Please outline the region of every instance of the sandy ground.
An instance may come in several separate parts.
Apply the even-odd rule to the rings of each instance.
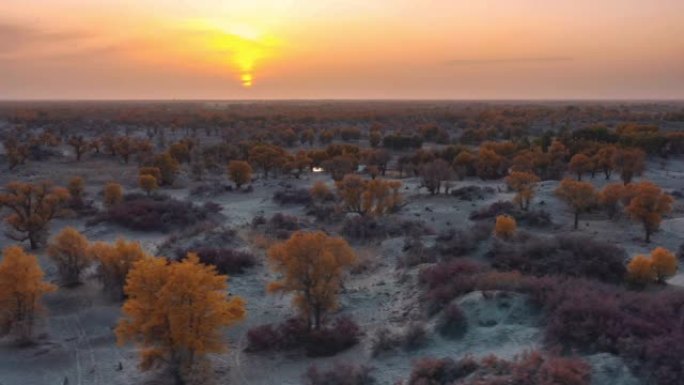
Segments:
[[[264,289],[271,276],[264,263],[245,274],[230,278],[230,291],[247,299],[248,318],[227,333],[231,346],[230,353],[212,358],[221,383],[253,385],[300,384],[302,374],[311,363],[325,365],[337,361],[351,361],[372,365],[381,385],[389,385],[406,376],[416,358],[495,354],[508,357],[541,345],[542,318],[527,306],[524,298],[516,295],[505,298],[484,299],[480,293],[472,293],[457,300],[468,316],[470,328],[462,340],[444,340],[433,332],[427,346],[414,352],[398,352],[371,359],[369,351],[369,338],[379,326],[401,327],[408,319],[419,317],[419,289],[416,284],[417,267],[403,274],[396,267],[396,258],[401,252],[404,238],[391,238],[373,245],[355,245],[357,251],[370,259],[370,269],[365,273],[350,276],[341,297],[341,313],[350,314],[357,320],[367,334],[362,343],[352,349],[332,358],[309,359],[299,354],[248,354],[244,352],[246,329],[260,324],[279,321],[293,314],[288,296],[267,295]],[[46,298],[47,314],[41,327],[41,335],[36,345],[22,348],[14,347],[7,341],[0,341],[0,385],[25,385],[94,384],[99,385],[144,383],[155,378],[155,373],[138,372],[136,351],[130,346],[117,348],[112,330],[118,320],[120,304],[105,299],[95,279],[88,279],[85,285],[72,289],[62,289]],[[98,191],[105,182],[116,178],[131,192],[135,187],[136,165],[132,163],[124,167],[108,159],[97,159],[77,163],[67,160],[32,163],[15,173],[0,172],[0,184],[12,179],[35,180],[49,178],[63,184],[73,175],[82,175],[87,179],[89,197],[99,202]],[[675,251],[684,241],[684,207],[678,202],[674,213],[663,222],[661,231],[654,235],[652,245],[644,244],[641,226],[624,218],[612,222],[600,214],[590,214],[581,218],[579,232],[622,245],[630,255],[647,252],[657,244]],[[419,180],[412,178],[404,180],[407,205],[397,216],[408,219],[421,219],[437,230],[448,227],[467,228],[473,224],[467,218],[470,212],[498,200],[510,200],[513,194],[503,192],[471,202],[444,196],[432,197],[417,188]],[[256,180],[253,193],[227,192],[207,200],[220,204],[226,217],[226,226],[244,230],[255,215],[279,212],[304,217],[302,206],[279,206],[270,199],[273,193],[284,183],[306,188],[318,179],[329,181],[326,175],[318,174],[284,181],[278,179]],[[62,219],[52,222],[52,235],[68,224],[84,231],[91,240],[112,240],[119,236],[140,241],[152,253],[168,235],[159,233],[141,234],[103,224],[87,228],[82,220]],[[548,233],[572,232],[572,213],[552,195],[558,182],[540,183],[532,208],[543,208],[551,213],[554,225],[537,231]],[[639,385],[618,358],[603,354],[587,357],[595,368],[594,384]],[[684,159],[670,160],[664,167],[652,162],[643,178],[651,180],[668,190],[684,192]],[[454,183],[454,188],[470,185],[489,186],[505,191],[503,183],[471,179]],[[49,279],[56,280],[55,271],[40,249],[38,255]],[[188,198],[188,186],[164,192],[201,203],[204,199]],[[684,271],[672,279],[671,283],[684,286]],[[0,234],[0,245],[7,245],[13,242]],[[606,183],[598,175],[592,182],[598,186]],[[262,258],[263,250],[252,250]]]

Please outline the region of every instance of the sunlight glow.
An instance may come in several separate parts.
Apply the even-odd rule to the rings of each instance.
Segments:
[[[242,23],[226,23],[225,25],[205,20],[194,20],[187,24],[195,31],[198,32],[205,43],[208,51],[207,55],[209,61],[218,61],[228,65],[237,75],[243,87],[248,88],[252,87],[254,80],[254,74],[258,66],[265,60],[275,55],[275,51],[278,41],[253,25]]]

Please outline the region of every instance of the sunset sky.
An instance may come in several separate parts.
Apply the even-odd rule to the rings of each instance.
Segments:
[[[0,99],[380,99],[684,99],[684,0],[350,0],[0,0]]]

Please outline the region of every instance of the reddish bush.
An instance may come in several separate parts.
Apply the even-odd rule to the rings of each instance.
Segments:
[[[290,204],[294,204],[307,205],[312,202],[312,197],[310,191],[307,189],[297,189],[287,188],[276,191],[273,196],[273,200],[279,204],[283,205]]]
[[[440,263],[426,268],[420,271],[419,276],[420,283],[426,286],[427,290],[424,296],[430,314],[434,314],[441,309],[454,298],[469,292],[475,290],[477,283],[477,275],[486,269],[485,267],[478,263],[471,260],[463,259],[457,259],[452,261]]]
[[[559,275],[592,278],[608,282],[619,282],[623,280],[626,272],[624,262],[627,256],[625,250],[613,244],[578,235],[561,235],[549,238],[533,237],[507,242],[496,240],[487,255],[492,259],[494,268],[506,270],[518,270],[524,273],[540,276],[545,275]]]
[[[325,371],[321,370],[315,365],[311,366],[304,375],[304,385],[372,385],[376,384],[376,380],[371,373],[373,369],[370,367],[362,365],[346,364],[337,363]]]
[[[183,259],[189,251],[197,254],[201,263],[208,264],[216,266],[218,272],[224,275],[238,274],[242,273],[247,269],[256,265],[256,258],[251,253],[230,248],[214,248],[202,247],[198,248],[178,249],[176,255],[178,260]]]
[[[198,206],[190,202],[181,201],[165,196],[158,195],[149,197],[137,194],[131,194],[126,196],[123,202],[113,205],[97,220],[103,220],[135,230],[142,231],[159,231],[166,232],[175,228],[189,226],[206,219],[211,211],[207,208]]]
[[[312,357],[327,356],[332,356],[357,344],[361,335],[360,327],[349,317],[343,316],[338,318],[327,327],[309,331],[306,321],[299,318],[292,318],[276,326],[270,324],[258,326],[247,331],[248,344],[246,351],[253,352],[290,350],[303,348],[307,355]]]

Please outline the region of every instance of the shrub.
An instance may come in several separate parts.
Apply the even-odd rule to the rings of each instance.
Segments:
[[[218,272],[223,275],[241,274],[247,269],[253,267],[256,263],[256,259],[254,255],[248,252],[229,248],[221,248],[202,247],[198,248],[178,249],[176,252],[176,259],[181,260],[190,252],[196,253],[202,263],[216,266]]]
[[[464,335],[468,326],[467,319],[464,313],[457,303],[450,303],[443,311],[438,321],[437,330],[441,335],[447,338],[458,338]]]
[[[583,359],[571,357],[561,357],[546,355],[535,350],[516,357],[510,361],[491,356],[478,360],[468,357],[455,361],[449,358],[441,359],[428,358],[420,360],[415,364],[407,385],[507,385],[511,384],[520,385],[589,385],[591,377],[591,367]]]
[[[540,276],[545,275],[564,275],[568,276],[592,278],[608,282],[620,282],[626,274],[623,262],[626,258],[626,252],[621,248],[611,243],[604,242],[580,235],[560,235],[550,238],[532,237],[511,242],[495,241],[487,255],[492,259],[494,268],[506,270],[518,270],[524,273]]]
[[[248,343],[246,351],[251,352],[279,351],[286,350],[303,349],[310,357],[332,356],[357,344],[361,335],[360,327],[349,317],[343,316],[338,318],[328,326],[315,330],[309,330],[306,320],[299,318],[291,318],[277,326],[269,324],[258,326],[249,330],[247,334]]]
[[[279,204],[283,205],[288,204],[296,204],[307,205],[311,203],[312,201],[311,193],[306,189],[294,189],[288,188],[276,191],[273,196],[273,200]]]
[[[336,363],[331,367],[324,371],[313,365],[309,367],[304,376],[304,385],[372,385],[376,384],[376,380],[371,373],[373,370],[372,368],[364,365],[346,364]]]
[[[420,237],[406,237],[405,242],[403,247],[404,255],[398,258],[398,267],[410,268],[420,264],[436,262],[436,256],[433,249],[425,246]]]
[[[496,217],[496,221],[494,230],[494,234],[498,237],[504,239],[510,239],[515,233],[517,227],[515,219],[507,215],[500,215]]]
[[[266,233],[274,236],[279,239],[287,239],[293,232],[301,229],[299,221],[297,217],[284,214],[280,213],[276,213],[267,221],[266,226]]]
[[[495,189],[491,187],[487,186],[483,187],[477,186],[466,186],[451,190],[451,195],[461,200],[467,201],[480,200],[484,199],[486,196],[491,195],[495,193]]]
[[[463,230],[448,229],[444,231],[437,236],[436,243],[434,247],[437,252],[445,259],[464,256],[476,250],[482,241],[486,240],[491,235],[491,224],[485,223],[479,223],[467,231]]]
[[[403,333],[402,340],[402,345],[404,350],[411,351],[419,349],[427,345],[429,337],[424,323],[418,322],[414,322],[409,324],[406,328]]]
[[[470,214],[469,219],[474,220],[489,219],[494,218],[501,215],[512,215],[515,210],[515,206],[512,202],[506,201],[497,201],[488,206],[475,211]]]
[[[123,189],[121,185],[117,183],[111,182],[106,184],[103,191],[104,198],[104,202],[105,207],[111,207],[118,204],[122,202],[123,198]]]
[[[368,216],[353,216],[345,219],[342,225],[341,233],[347,237],[352,239],[364,241],[380,238],[417,235],[428,235],[432,233],[432,229],[428,228],[422,221],[400,220],[396,218],[391,218],[383,217],[379,218]]]
[[[167,232],[174,228],[189,226],[204,220],[209,216],[210,210],[185,201],[181,201],[165,196],[158,196],[148,197],[137,194],[131,194],[126,196],[124,201],[111,207],[107,211],[100,219],[126,227],[133,230],[142,231],[158,231]]]
[[[502,215],[507,215],[513,217],[518,223],[532,226],[541,227],[550,225],[552,223],[550,214],[544,210],[518,210],[512,202],[504,201],[497,201],[486,207],[481,208],[473,212],[469,215],[469,219],[474,220],[492,219]]]
[[[433,314],[440,310],[454,298],[472,291],[477,287],[477,276],[485,270],[484,266],[474,261],[466,259],[457,259],[450,261],[444,262],[422,269],[419,274],[419,282],[427,288],[424,298],[428,307],[428,313]]]

